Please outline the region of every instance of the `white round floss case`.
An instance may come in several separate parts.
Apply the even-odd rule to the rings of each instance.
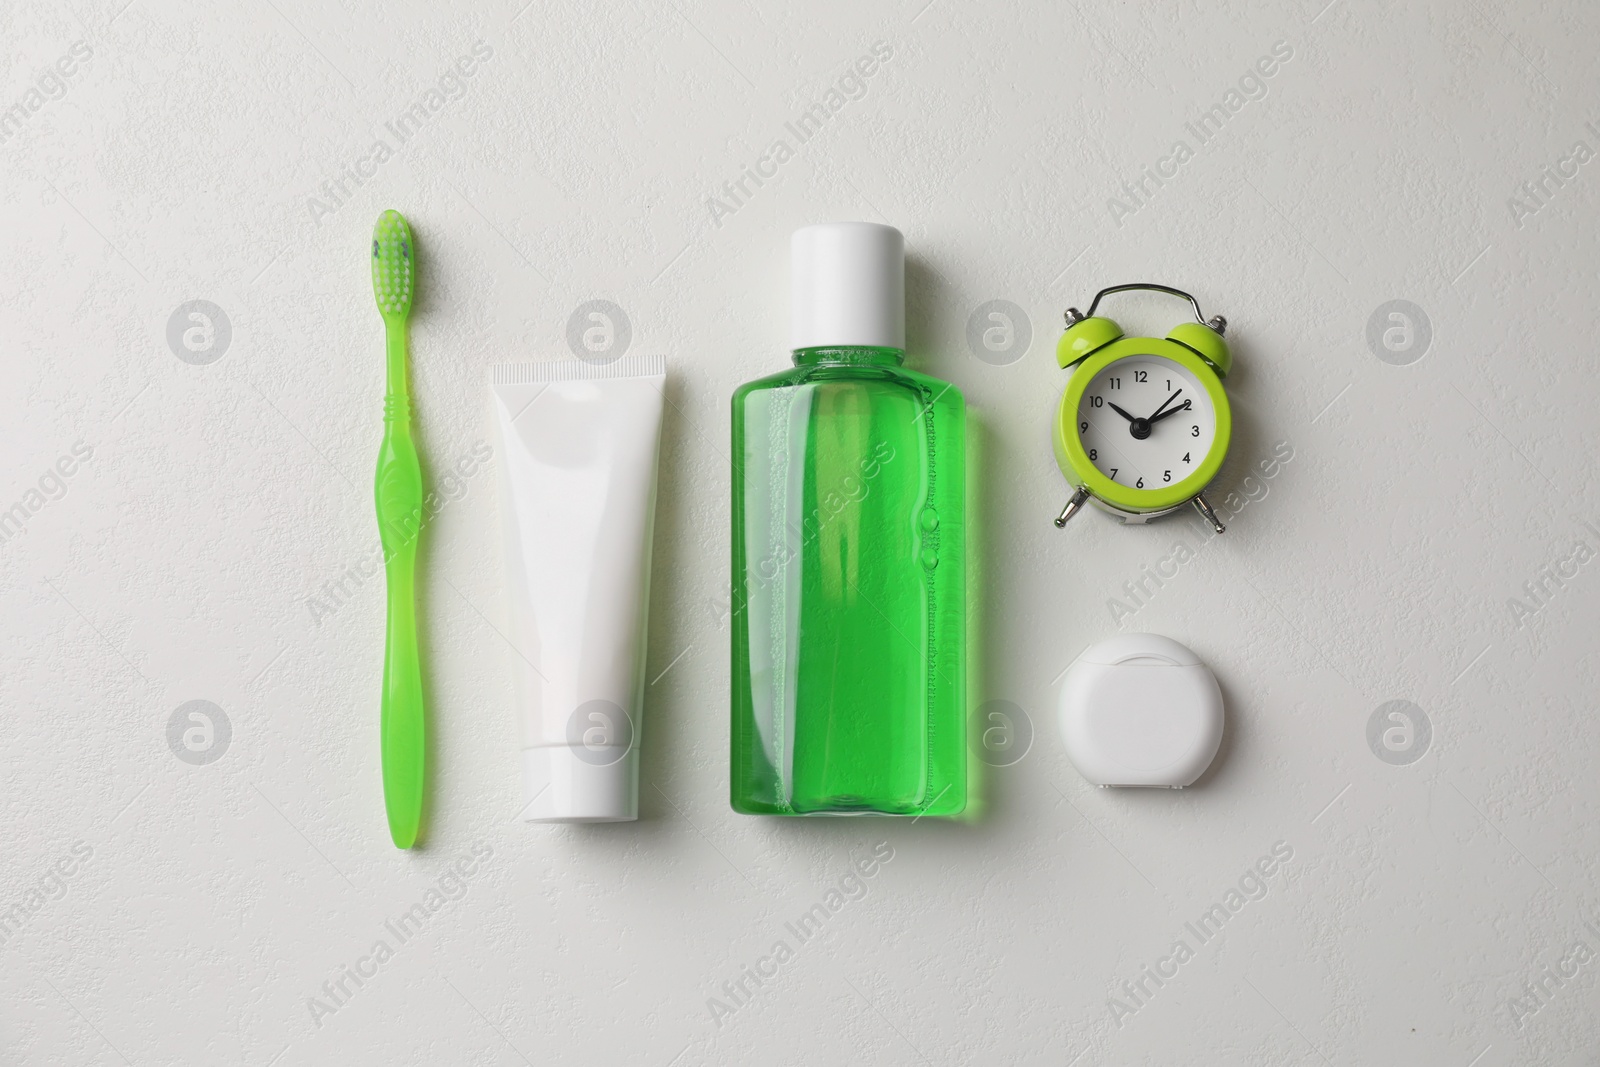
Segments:
[[[1070,666],[1060,695],[1059,722],[1070,759],[1087,780],[1096,785],[1182,788],[1196,781],[1212,761],[1220,745],[1224,721],[1222,694],[1212,673],[1191,650],[1171,639],[1151,633],[1120,634],[1090,647]]]

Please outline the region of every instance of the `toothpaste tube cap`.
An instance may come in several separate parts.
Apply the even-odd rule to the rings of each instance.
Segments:
[[[618,747],[549,746],[523,749],[524,800],[523,819],[530,822],[613,822],[637,820],[638,811],[638,746]]]

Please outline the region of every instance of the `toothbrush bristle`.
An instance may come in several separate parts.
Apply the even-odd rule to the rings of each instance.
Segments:
[[[385,315],[409,313],[413,293],[414,261],[412,254],[413,242],[408,223],[400,213],[391,209],[382,213],[373,230],[372,265],[374,291],[379,311]]]

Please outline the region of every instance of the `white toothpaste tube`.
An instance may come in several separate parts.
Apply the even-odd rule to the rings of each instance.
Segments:
[[[596,822],[635,820],[638,812],[638,759],[644,679],[649,578],[660,431],[664,404],[665,359],[629,356],[604,365],[573,361],[499,365],[492,369],[491,390],[510,626],[511,663],[521,724],[525,819],[529,821]]]

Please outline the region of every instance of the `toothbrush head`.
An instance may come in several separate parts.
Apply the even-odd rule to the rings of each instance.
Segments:
[[[410,228],[404,217],[397,211],[391,209],[383,212],[374,227],[372,243],[372,279],[378,308],[384,317],[397,316],[403,319],[409,315],[414,287],[415,264],[414,245]]]

